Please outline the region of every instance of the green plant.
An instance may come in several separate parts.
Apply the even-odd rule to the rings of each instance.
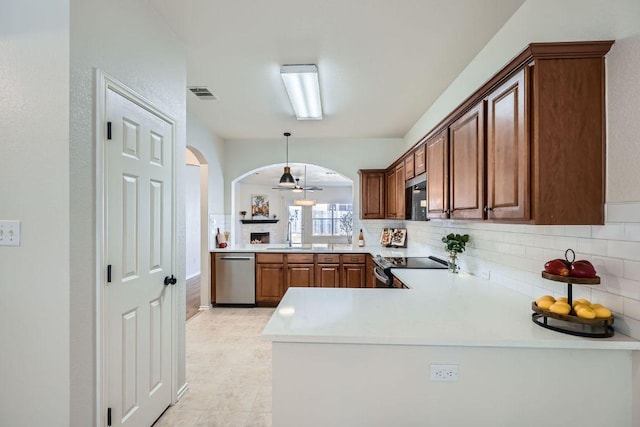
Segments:
[[[445,243],[445,250],[450,253],[454,253],[456,254],[464,252],[466,243],[469,241],[469,235],[467,234],[463,235],[450,233],[446,236],[442,238],[442,242]]]
[[[340,216],[339,221],[339,225],[341,230],[348,236],[352,235],[353,215],[352,211],[350,211]]]

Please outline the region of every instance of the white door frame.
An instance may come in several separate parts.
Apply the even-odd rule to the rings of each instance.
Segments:
[[[96,299],[95,303],[96,341],[96,426],[106,426],[108,398],[107,382],[108,376],[106,358],[106,347],[107,327],[105,301],[106,273],[106,220],[105,209],[106,205],[105,178],[105,142],[107,138],[106,119],[106,105],[107,91],[111,90],[166,121],[172,126],[173,149],[172,170],[172,184],[171,269],[176,272],[177,229],[176,225],[177,211],[176,200],[177,184],[177,144],[176,121],[153,104],[122,83],[98,69],[95,69],[95,110],[94,125],[96,156],[96,231]],[[178,299],[177,294],[172,298],[171,317],[171,363],[172,367],[171,380],[172,403],[176,403],[179,397],[186,391],[187,385],[178,390],[178,334],[177,307]]]

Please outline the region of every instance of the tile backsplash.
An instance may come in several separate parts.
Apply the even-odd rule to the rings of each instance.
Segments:
[[[614,327],[619,332],[640,339],[640,202],[626,203],[611,203],[606,205],[606,223],[602,226],[544,226],[463,221],[439,220],[423,222],[405,221],[404,225],[408,230],[408,247],[414,249],[428,249],[435,254],[447,255],[440,240],[442,236],[451,232],[471,235],[465,252],[460,257],[461,270],[486,278],[496,283],[535,298],[544,294],[559,296],[566,295],[566,284],[543,279],[540,274],[546,261],[556,258],[564,258],[565,249],[571,248],[576,252],[576,259],[587,259],[593,263],[601,279],[601,285],[585,286],[573,285],[573,298],[586,298],[593,302],[604,304],[613,310],[616,317]],[[366,221],[367,229],[377,228],[377,222]]]

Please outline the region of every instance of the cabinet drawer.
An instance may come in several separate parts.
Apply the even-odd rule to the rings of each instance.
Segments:
[[[342,259],[342,262],[345,263],[357,263],[355,264],[365,263],[365,254],[343,254],[341,255]]]
[[[321,264],[338,264],[340,261],[340,255],[338,254],[318,254],[317,257],[317,262]]]
[[[280,253],[257,253],[256,256],[257,263],[283,263],[284,259],[284,254]]]
[[[312,254],[287,254],[287,262],[290,263],[313,263],[314,261],[314,255]]]

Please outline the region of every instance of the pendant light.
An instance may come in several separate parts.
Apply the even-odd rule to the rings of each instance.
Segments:
[[[282,187],[286,188],[295,187],[295,182],[294,178],[291,173],[290,168],[288,164],[288,140],[291,133],[285,131],[284,135],[286,138],[286,165],[284,168],[284,172],[281,177],[279,182],[278,187]]]
[[[304,187],[303,194],[303,199],[300,199],[294,200],[294,205],[299,206],[315,206],[316,204],[316,200],[308,199],[306,198],[307,178],[307,167],[305,164],[305,170],[304,174],[305,178],[303,189]]]

